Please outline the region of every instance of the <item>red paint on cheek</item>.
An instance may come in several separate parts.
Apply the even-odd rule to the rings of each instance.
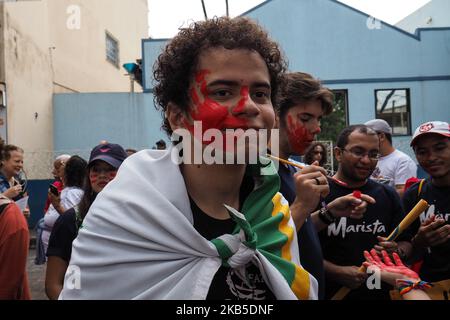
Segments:
[[[314,138],[314,135],[310,134],[306,128],[297,121],[295,121],[289,113],[288,115],[288,135],[289,143],[291,147],[292,151],[298,154],[303,154]]]
[[[191,98],[193,102],[194,105],[196,106],[200,106],[201,104],[200,105],[200,100],[198,96],[197,92],[195,88],[192,88],[191,91]]]
[[[222,129],[221,124],[228,115],[228,109],[216,102],[209,98],[208,97],[207,87],[205,77],[209,72],[208,70],[201,70],[196,74],[195,79],[198,88],[191,88],[191,98],[195,108],[189,113],[193,121],[202,121],[202,133],[211,128]],[[185,124],[189,131],[193,132],[193,126],[187,123],[185,119]],[[200,88],[200,92],[203,96],[204,101],[202,103],[197,92]]]
[[[115,178],[117,173],[116,171],[112,172],[109,172],[108,174],[108,178],[111,180]]]
[[[240,92],[241,98],[238,103],[236,107],[233,110],[234,113],[241,113],[244,109],[246,103],[249,98],[249,90],[248,86],[243,86]]]
[[[190,114],[192,121],[201,121],[202,125],[202,136],[208,129],[215,129],[222,130],[226,128],[241,128],[245,129],[247,127],[247,123],[245,119],[237,118],[231,115],[228,107],[224,106],[208,97],[208,91],[205,76],[211,72],[207,70],[200,70],[195,76],[196,87],[191,88],[190,93],[194,107]],[[233,111],[238,112],[242,111],[248,98],[249,92],[248,86],[243,86],[241,90],[241,98]],[[182,122],[191,133],[194,133],[194,126],[186,119]],[[202,143],[208,144],[212,141],[205,141],[200,137],[195,137],[203,142]],[[200,101],[202,97],[203,102]],[[200,92],[201,98],[199,95]]]
[[[98,179],[98,174],[96,173],[90,173],[89,176],[89,180],[90,178],[91,185],[97,183]]]
[[[201,84],[199,83],[205,82],[205,76],[211,72],[208,70],[201,70],[195,75],[195,79],[196,83]]]

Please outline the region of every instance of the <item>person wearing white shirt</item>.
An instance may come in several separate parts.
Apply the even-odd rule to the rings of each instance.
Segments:
[[[406,180],[417,175],[417,166],[413,160],[406,154],[394,148],[392,144],[392,129],[386,121],[381,119],[373,119],[364,124],[377,132],[380,140],[380,152],[381,156],[378,162],[377,167],[372,174],[372,178],[382,183],[386,183],[395,188],[399,195],[402,197]]]
[[[47,251],[48,243],[52,229],[54,224],[61,214],[62,214],[67,210],[79,204],[83,195],[83,191],[82,189],[87,168],[87,162],[79,156],[72,156],[67,162],[65,166],[63,179],[64,187],[60,195],[56,196],[52,192],[48,192],[51,204],[47,212],[44,217],[44,226],[45,228],[42,234],[42,240],[45,252]]]

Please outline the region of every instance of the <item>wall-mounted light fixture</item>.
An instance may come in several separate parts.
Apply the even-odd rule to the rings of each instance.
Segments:
[[[6,98],[6,85],[4,83],[0,83],[0,108],[6,108],[7,103]]]

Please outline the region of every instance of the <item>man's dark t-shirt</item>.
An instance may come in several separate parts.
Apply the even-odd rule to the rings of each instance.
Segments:
[[[369,204],[363,218],[359,220],[345,217],[339,218],[333,223],[319,233],[320,240],[322,245],[324,259],[340,266],[361,266],[365,259],[363,255],[364,250],[370,251],[378,242],[377,236],[387,237],[403,218],[404,214],[398,194],[392,187],[383,185],[370,179],[363,187],[357,189],[377,200],[375,204]],[[347,295],[346,299],[362,299],[366,300],[383,299],[389,299],[389,295],[388,291],[391,287],[381,282],[381,289],[377,289],[369,290],[364,282],[360,288],[353,290]],[[329,179],[330,189],[330,193],[325,200],[328,203],[339,197],[347,195],[355,190],[340,185],[331,179]],[[335,282],[331,279],[327,278],[326,287],[326,298],[331,298],[342,285]]]
[[[247,276],[245,280],[232,268],[221,266],[213,278],[206,300],[257,300],[276,299],[265,283],[259,270],[254,264],[249,264],[246,269]],[[216,238],[224,234],[232,234],[236,224],[231,218],[226,220],[221,220],[211,217],[202,211],[190,197],[191,209],[193,213],[194,227],[203,237],[209,240]],[[250,177],[246,177],[241,187],[240,196],[241,207],[245,199],[253,189],[253,181]]]
[[[446,224],[450,224],[450,187],[437,187],[433,185],[430,179],[424,181],[420,195],[418,194],[419,182],[413,185],[404,193],[403,202],[405,212],[409,212],[416,204],[421,199],[426,200],[430,206],[426,211],[422,213],[419,217],[405,232],[410,240],[417,232],[421,224],[429,217],[433,214],[444,219]],[[450,241],[448,238],[447,241],[439,245],[425,249],[423,257],[423,263],[420,270],[419,276],[424,280],[432,282],[443,280],[450,279]]]
[[[318,296],[320,300],[324,299],[325,287],[325,275],[323,263],[323,256],[319,238],[314,225],[311,219],[307,219],[297,233],[300,258],[300,262],[304,268],[306,270],[315,277],[318,282]],[[295,184],[293,176],[297,171],[293,166],[280,164],[278,173],[281,181],[280,192],[289,203],[290,206],[294,201],[296,197]]]

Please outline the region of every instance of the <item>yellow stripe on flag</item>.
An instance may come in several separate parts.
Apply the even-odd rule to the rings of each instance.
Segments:
[[[291,261],[292,258],[290,249],[293,238],[294,230],[289,224],[290,214],[290,210],[288,204],[284,205],[281,202],[281,194],[277,193],[272,200],[274,207],[272,213],[272,217],[282,212],[283,218],[278,227],[280,232],[284,234],[288,237],[288,241],[283,245],[282,250],[282,258]]]
[[[298,299],[303,300],[308,300],[309,298],[310,284],[310,274],[305,270],[299,266],[295,264],[295,277],[293,283],[291,284],[291,288]]]
[[[294,233],[295,231],[293,227],[289,225],[290,215],[290,209],[288,204],[281,204],[282,195],[279,193],[277,193],[272,200],[274,207],[272,213],[272,217],[282,212],[283,218],[279,225],[279,231],[287,236],[288,240],[282,248],[282,258],[291,262],[295,267],[295,274],[293,282],[290,285],[292,290],[299,300],[309,300],[310,280],[310,274],[300,266],[299,266],[292,262],[291,249],[291,245],[294,238]]]

